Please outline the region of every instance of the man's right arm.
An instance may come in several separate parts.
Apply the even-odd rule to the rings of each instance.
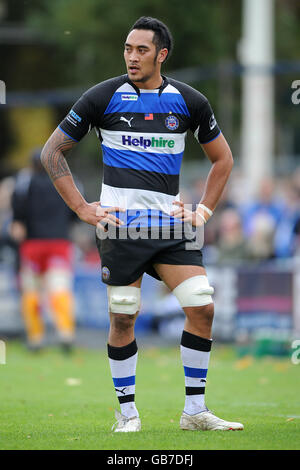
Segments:
[[[41,154],[41,161],[54,185],[56,189],[69,207],[75,212],[82,221],[95,226],[101,221],[101,223],[106,222],[115,225],[118,220],[113,215],[107,213],[120,208],[111,208],[105,209],[101,207],[99,202],[88,203],[81,194],[76,185],[65,157],[72,149],[76,146],[77,142],[65,134],[57,127],[46,143]]]

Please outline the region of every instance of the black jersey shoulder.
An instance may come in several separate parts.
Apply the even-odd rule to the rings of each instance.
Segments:
[[[127,75],[123,75],[121,76],[112,78],[97,84],[92,87],[85,92],[72,107],[68,114],[59,125],[59,128],[66,134],[73,139],[77,141],[81,140],[86,133],[90,131],[93,127],[97,127],[101,126],[101,121],[105,111],[114,93],[122,84],[126,83],[128,79]]]
[[[87,100],[92,106],[94,106],[97,111],[103,113],[107,107],[113,95],[118,88],[128,81],[127,75],[123,75],[116,77],[112,78],[99,83],[95,85],[86,91],[82,96],[82,98]]]
[[[198,105],[204,104],[208,102],[208,99],[200,92],[186,83],[168,77],[168,82],[177,89],[182,95],[186,101],[186,103],[192,107],[196,104],[195,101],[196,100]]]
[[[202,144],[207,143],[216,138],[221,132],[214,115],[211,105],[205,95],[189,85],[171,78],[168,78],[169,83],[179,91],[185,101],[191,117],[190,122],[190,128],[199,142]]]
[[[193,131],[197,128],[196,123],[197,120],[196,117],[199,112],[202,108],[206,107],[208,103],[208,99],[200,92],[194,88],[189,85],[174,79],[168,77],[169,83],[177,89],[181,94],[185,101],[191,116],[191,130]]]

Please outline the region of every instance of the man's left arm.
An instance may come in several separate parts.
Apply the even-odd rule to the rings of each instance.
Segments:
[[[233,157],[229,146],[222,133],[217,138],[210,142],[202,145],[202,147],[206,155],[211,162],[212,166],[207,177],[203,195],[200,202],[212,211],[215,209],[221,196],[231,172],[233,165]]]
[[[187,209],[182,201],[174,201],[173,204],[178,207],[170,214],[184,221],[189,221],[195,226],[202,226],[208,221],[217,205],[231,172],[233,165],[233,157],[229,145],[221,132],[217,138],[205,144],[201,144],[206,155],[211,162],[212,166],[207,177],[203,195],[195,211],[193,212]]]

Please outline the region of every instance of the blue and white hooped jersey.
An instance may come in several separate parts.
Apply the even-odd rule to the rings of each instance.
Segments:
[[[186,134],[188,130],[192,131],[200,144],[208,143],[220,135],[220,131],[208,100],[199,92],[186,84],[164,77],[162,87],[153,90],[139,89],[129,80],[127,74],[98,84],[90,89],[77,101],[59,127],[66,134],[78,142],[94,127],[101,143],[103,159],[103,179],[100,200],[102,206],[116,206],[125,208],[127,212],[118,214],[128,225],[137,224],[143,226],[173,225],[180,222],[169,215],[174,208],[173,201],[180,199],[179,190],[179,179],[181,164],[184,152]]]

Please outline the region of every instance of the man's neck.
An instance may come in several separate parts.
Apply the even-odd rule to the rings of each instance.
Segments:
[[[140,89],[145,89],[152,90],[160,88],[162,86],[163,82],[164,81],[162,76],[160,74],[158,77],[152,78],[148,80],[145,82],[133,82],[137,88],[138,87]]]

